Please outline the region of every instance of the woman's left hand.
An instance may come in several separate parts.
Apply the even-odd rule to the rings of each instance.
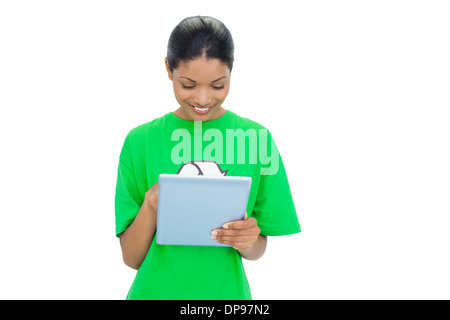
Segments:
[[[260,232],[256,219],[252,217],[248,217],[246,212],[245,220],[239,220],[225,223],[222,229],[213,230],[211,234],[211,238],[217,242],[229,245],[240,251],[244,251],[252,247],[258,239]]]

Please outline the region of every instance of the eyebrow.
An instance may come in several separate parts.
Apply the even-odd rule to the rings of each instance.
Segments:
[[[224,78],[226,78],[226,76],[224,76],[222,77],[212,81],[211,83],[214,83]],[[196,81],[187,77],[181,77],[179,78],[183,78],[195,83],[196,83]]]

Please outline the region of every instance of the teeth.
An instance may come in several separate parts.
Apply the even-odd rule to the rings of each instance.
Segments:
[[[205,111],[209,109],[208,107],[204,108],[199,108],[194,106],[194,109],[198,111]]]

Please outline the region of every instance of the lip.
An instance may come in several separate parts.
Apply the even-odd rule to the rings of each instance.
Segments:
[[[214,105],[210,107],[204,111],[200,111],[195,109],[195,107],[193,105],[189,104],[190,105],[192,109],[196,114],[203,115],[209,112],[214,106]]]

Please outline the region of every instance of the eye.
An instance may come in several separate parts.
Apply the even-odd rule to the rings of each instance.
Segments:
[[[182,88],[187,89],[192,89],[196,86],[187,86],[183,84],[182,83]]]
[[[218,90],[226,88],[225,87],[225,85],[223,85],[219,87],[213,86],[212,87],[212,88]]]

